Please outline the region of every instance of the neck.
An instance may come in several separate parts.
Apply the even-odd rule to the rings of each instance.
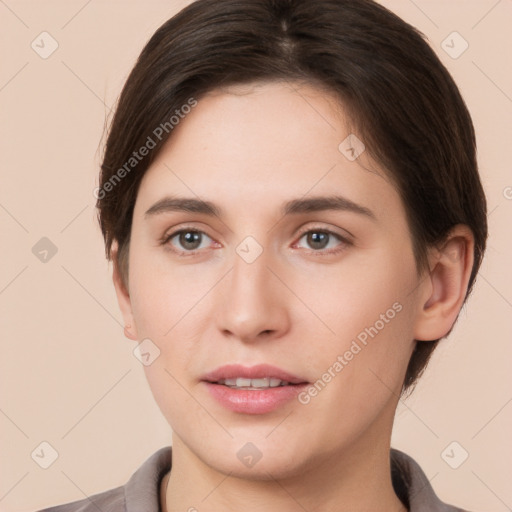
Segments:
[[[343,451],[324,454],[306,462],[303,468],[292,476],[279,479],[272,478],[269,472],[255,480],[222,473],[205,464],[191,452],[178,436],[173,435],[172,471],[164,479],[161,499],[164,512],[221,510],[228,511],[260,512],[270,510],[285,512],[309,511],[336,512],[355,512],[371,510],[380,510],[392,512],[403,512],[407,511],[394,492],[391,481],[389,457],[389,441],[374,439],[366,440],[364,447],[359,440]]]

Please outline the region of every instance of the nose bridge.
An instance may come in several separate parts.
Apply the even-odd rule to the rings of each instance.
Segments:
[[[283,331],[287,326],[288,315],[283,295],[276,288],[275,278],[267,267],[270,263],[271,253],[264,250],[257,254],[253,251],[257,250],[248,240],[247,245],[242,242],[234,255],[231,273],[223,286],[223,303],[219,313],[217,321],[219,329],[245,341],[254,339],[263,332],[272,332],[276,334]]]
[[[248,302],[254,301],[256,306],[258,302],[264,302],[265,288],[264,284],[268,282],[270,273],[267,267],[268,261],[268,255],[262,253],[253,260],[247,259],[238,252],[233,259],[233,267],[230,284],[232,288],[231,292],[239,296],[246,297]]]

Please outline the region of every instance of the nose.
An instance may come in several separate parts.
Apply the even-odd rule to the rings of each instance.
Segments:
[[[265,251],[253,262],[249,263],[235,253],[232,270],[222,282],[219,295],[220,304],[217,304],[216,319],[217,327],[224,336],[239,340],[245,343],[249,343],[264,339],[268,340],[280,337],[288,331],[290,323],[290,316],[286,301],[288,300],[285,286],[276,276],[276,267],[272,264],[272,270],[268,269],[270,262]]]

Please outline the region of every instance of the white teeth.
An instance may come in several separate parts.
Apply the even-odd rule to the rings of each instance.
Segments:
[[[250,379],[250,383],[249,385],[253,387],[269,387],[270,381],[269,383],[270,379],[268,378],[260,378],[256,379]]]
[[[243,378],[237,378],[236,381],[236,387],[250,387],[251,385],[251,379]]]
[[[279,379],[274,378],[270,378],[270,387],[276,387],[280,385],[282,381]],[[287,384],[286,382],[285,384]]]
[[[222,384],[232,388],[253,389],[264,389],[288,385],[289,383],[276,378],[259,378],[255,379],[241,378],[231,378],[227,379],[222,379],[218,381],[218,384]]]

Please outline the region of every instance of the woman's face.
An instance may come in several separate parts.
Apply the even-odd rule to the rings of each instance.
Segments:
[[[324,460],[368,453],[378,444],[388,442],[393,416],[413,344],[418,315],[428,291],[425,282],[417,274],[405,211],[397,191],[384,173],[370,158],[356,138],[347,139],[351,129],[335,99],[312,87],[277,83],[242,87],[205,96],[174,129],[172,136],[142,180],[134,209],[129,258],[129,305],[136,337],[161,354],[146,356],[145,372],[156,401],[174,431],[174,441],[214,469],[252,478],[286,477],[312,470]],[[200,200],[212,204],[217,215],[200,206]]]

